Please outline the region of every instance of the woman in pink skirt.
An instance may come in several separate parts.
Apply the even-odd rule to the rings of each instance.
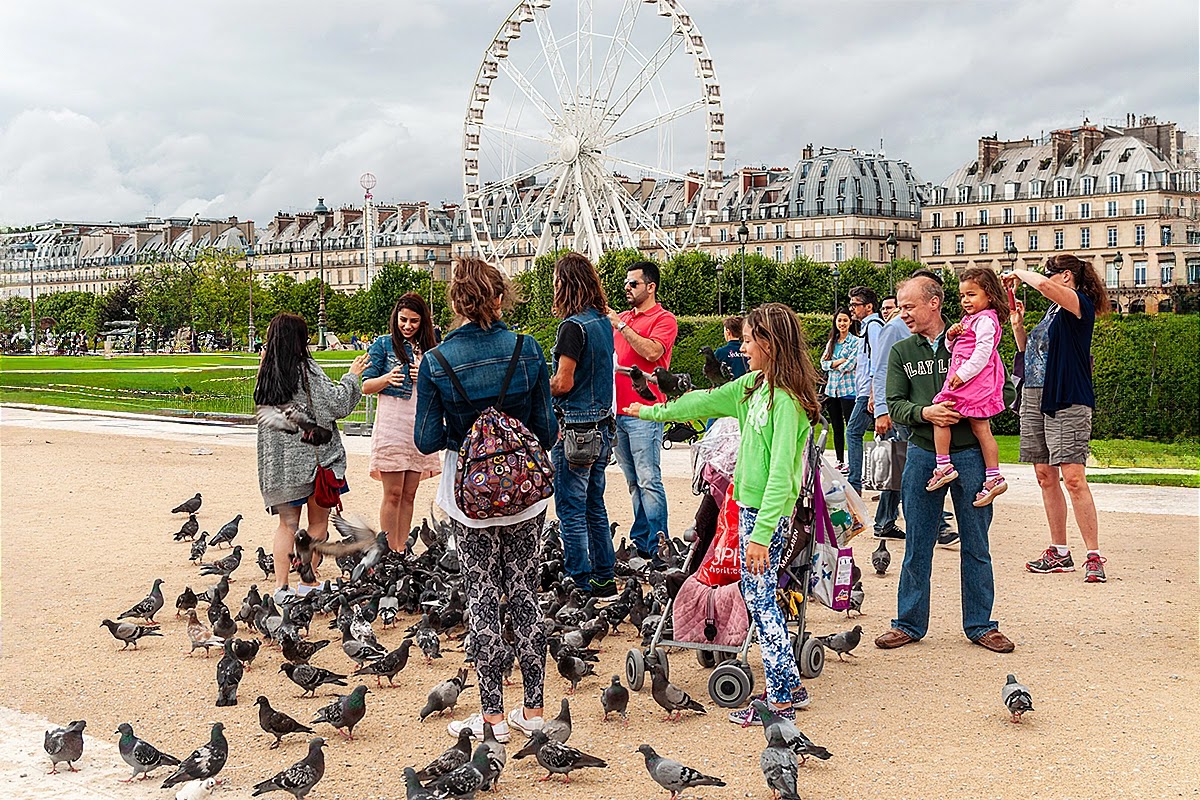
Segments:
[[[390,549],[398,551],[402,548],[410,530],[416,493],[420,480],[440,473],[441,460],[437,454],[424,455],[416,447],[414,441],[414,424],[416,409],[416,374],[422,355],[436,345],[431,317],[425,301],[416,293],[408,293],[399,298],[390,316],[390,334],[377,337],[367,351],[371,362],[363,375],[362,393],[379,395],[372,436],[372,447],[369,468],[371,477],[383,482],[383,497],[380,512],[380,529],[387,531]]]
[[[998,349],[1002,331],[999,320],[1009,317],[1009,309],[1006,294],[997,275],[989,269],[974,268],[964,271],[960,279],[960,296],[965,317],[945,332],[951,349],[951,361],[944,388],[933,399],[934,404],[952,400],[953,410],[969,420],[972,431],[980,445],[985,465],[985,480],[973,503],[977,508],[988,505],[1008,488],[999,468],[998,446],[990,427],[990,418],[1005,410],[1003,395],[1006,376]],[[954,481],[959,476],[950,460],[951,428],[934,426],[936,466],[926,491],[933,491]]]

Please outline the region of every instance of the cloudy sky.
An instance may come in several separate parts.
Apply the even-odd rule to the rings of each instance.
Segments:
[[[461,197],[461,136],[464,111],[482,53],[517,0],[440,0],[176,2],[40,0],[5,4],[0,31],[0,227],[50,219],[127,220],[152,215],[237,215],[264,223],[279,209],[311,208],[319,194],[330,204],[359,202],[358,176],[368,169],[378,176],[377,200],[458,201]],[[1127,113],[1150,114],[1198,130],[1197,5],[1193,0],[1017,0],[987,3],[980,0],[681,0],[704,35],[722,86],[730,169],[741,164],[793,165],[805,143],[877,150],[882,138],[888,156],[907,159],[923,179],[937,182],[975,155],[980,134],[1017,138],[1090,121],[1122,121]],[[662,22],[650,12],[638,18],[649,27]],[[597,6],[620,6],[620,0],[593,0]],[[512,47],[536,45],[529,34]]]

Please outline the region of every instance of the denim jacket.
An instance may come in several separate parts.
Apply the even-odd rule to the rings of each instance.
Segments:
[[[470,398],[470,403],[461,397],[437,359],[428,354],[422,359],[418,372],[418,394],[414,436],[415,444],[422,453],[432,454],[444,449],[457,450],[468,431],[482,411],[495,403],[516,344],[516,336],[502,321],[485,328],[472,322],[451,331],[436,349],[451,365]],[[548,451],[558,436],[558,426],[551,409],[548,369],[540,346],[532,336],[526,336],[520,358],[501,410],[522,421]]]
[[[561,421],[568,425],[596,422],[612,415],[614,381],[613,377],[614,357],[612,325],[605,315],[594,309],[587,309],[563,321],[580,324],[584,332],[585,342],[584,351],[574,373],[574,384],[570,392],[554,401],[555,411]],[[557,350],[553,354],[557,364]]]
[[[390,333],[376,337],[367,351],[371,361],[363,374],[363,380],[377,378],[389,373],[397,366],[404,366],[394,351]],[[403,399],[411,399],[414,384],[407,369],[403,369],[403,383],[399,386],[388,385],[378,393],[380,394],[399,397]],[[412,344],[405,340],[404,345],[410,364],[414,357]]]

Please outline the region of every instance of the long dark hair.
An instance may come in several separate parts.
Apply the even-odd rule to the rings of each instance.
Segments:
[[[513,284],[496,267],[480,258],[471,255],[457,258],[449,288],[449,300],[460,322],[474,322],[485,328],[499,320],[504,312],[512,309],[518,300],[518,294]],[[501,301],[498,309],[496,299]]]
[[[808,413],[810,420],[818,418],[820,407],[817,394],[818,377],[810,359],[806,340],[798,316],[787,306],[780,303],[766,303],[750,311],[747,321],[752,336],[769,346],[769,355],[763,368],[745,392],[746,400],[766,381],[772,395],[767,407],[773,405],[773,393],[776,388],[782,388]]]
[[[1058,254],[1046,259],[1045,270],[1047,275],[1065,271],[1072,272],[1076,288],[1086,296],[1094,305],[1096,314],[1108,314],[1111,310],[1106,288],[1097,271],[1088,263],[1071,254]]]
[[[291,402],[299,389],[302,371],[307,369],[312,358],[308,348],[308,330],[304,317],[282,311],[272,319],[267,330],[263,353],[258,372],[253,398],[256,405],[281,405]]]
[[[399,360],[405,365],[409,364],[408,352],[405,346],[405,338],[399,329],[398,318],[400,310],[407,310],[419,315],[421,320],[413,339],[421,352],[429,352],[436,344],[433,326],[428,307],[423,298],[418,294],[410,292],[403,295],[398,299],[390,315],[389,326],[393,350]]]
[[[553,310],[556,316],[567,318],[590,308],[595,309],[603,314],[608,307],[606,295],[594,266],[584,255],[574,252],[568,252],[559,258],[554,265],[554,289]]]
[[[827,360],[831,359],[834,348],[838,340],[838,335],[837,320],[839,316],[844,315],[848,317],[851,321],[847,336],[857,336],[859,328],[858,322],[846,307],[841,307],[836,310],[831,324],[831,328],[826,347],[823,356],[823,360]]]

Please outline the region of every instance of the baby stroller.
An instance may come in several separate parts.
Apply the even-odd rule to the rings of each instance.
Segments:
[[[676,640],[672,629],[675,595],[670,595],[647,647],[630,649],[627,654],[625,668],[627,682],[635,692],[643,688],[650,662],[658,663],[669,678],[668,648],[693,650],[701,667],[713,669],[708,682],[708,694],[719,707],[732,708],[743,707],[754,691],[755,679],[747,656],[754,632],[752,622],[740,645]],[[822,420],[819,434],[815,426],[806,444],[804,483],[798,505],[800,525],[790,532],[785,548],[784,567],[780,572],[780,596],[792,595],[793,601],[782,605],[799,671],[804,678],[815,679],[822,673],[825,658],[823,645],[806,630],[807,591],[812,567],[812,545],[811,526],[814,492],[819,491],[819,465],[827,431]],[[716,534],[720,505],[732,480],[738,437],[736,420],[718,420],[705,436],[694,455],[695,487],[702,498],[695,524],[685,535],[689,547],[682,571],[690,577],[698,570]]]
[[[663,450],[670,450],[675,443],[682,443],[695,444],[699,439],[702,432],[696,428],[692,422],[671,422],[666,425],[663,436],[662,445]]]

